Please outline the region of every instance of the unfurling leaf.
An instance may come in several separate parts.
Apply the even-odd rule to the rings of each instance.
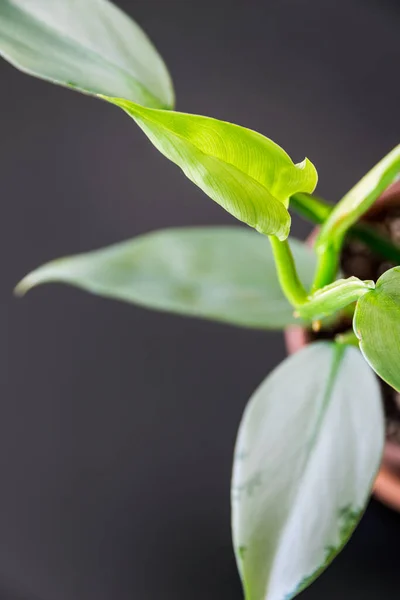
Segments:
[[[379,376],[398,391],[400,391],[400,267],[395,267],[386,272],[378,279],[375,289],[369,292],[358,301],[353,322],[354,330],[359,340],[360,348],[365,358]]]
[[[113,298],[164,311],[216,320],[236,325],[259,328],[278,329],[295,322],[292,308],[283,295],[277,279],[271,248],[266,238],[250,230],[240,227],[200,227],[184,229],[173,229],[154,232],[100,250],[52,261],[29,274],[17,287],[17,292],[22,294],[34,286],[48,282],[62,282],[76,286],[96,294]],[[291,240],[290,244],[304,285],[311,285],[315,264],[315,256],[307,246],[296,240]]]
[[[122,97],[147,106],[161,108],[171,108],[174,103],[174,95],[170,77],[163,61],[148,38],[138,25],[117,7],[106,0],[0,0],[0,55],[21,70],[38,77],[94,95],[99,94]]]
[[[315,319],[320,319],[329,316],[356,301],[375,287],[374,281],[370,280],[363,281],[356,277],[352,276],[345,279],[340,279],[317,290],[309,296],[306,302],[297,308],[297,312],[302,318]]]
[[[235,453],[232,484],[232,523],[235,552],[247,600],[289,600],[312,582],[337,554],[349,538],[365,507],[380,462],[384,441],[384,426],[379,385],[375,376],[357,349],[325,342],[320,342],[307,347],[286,360],[265,380],[251,398],[240,426]]]
[[[161,153],[181,168],[187,177],[232,215],[263,234],[274,235],[282,240],[289,236],[290,218],[287,208],[290,196],[297,192],[313,192],[317,182],[317,174],[315,168],[307,158],[301,164],[294,164],[285,151],[275,143],[258,133],[240,126],[206,117],[167,111],[147,109],[130,102],[113,98],[104,98],[124,109],[135,121]]]
[[[320,232],[316,241],[316,249],[321,248],[321,252],[325,246],[340,244],[349,228],[359,220],[388,186],[400,175],[400,145],[398,145],[366,174],[341,200],[333,209],[329,216],[321,228]]]

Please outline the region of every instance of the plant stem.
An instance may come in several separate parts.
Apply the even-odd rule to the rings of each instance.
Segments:
[[[282,289],[289,302],[295,307],[304,303],[307,298],[307,293],[299,278],[291,250],[287,239],[281,242],[274,236],[269,236],[275,261],[278,278]]]
[[[351,330],[351,329],[343,333],[335,335],[335,341],[340,344],[344,344],[351,345],[358,347],[359,345],[359,341],[356,335],[353,330]]]
[[[385,156],[360,180],[356,184],[335,206],[328,219],[324,222],[315,245],[320,245],[324,247],[329,244],[335,246],[339,253],[345,236],[350,227],[354,224],[358,222],[387,187],[396,180],[400,173],[400,144]]]
[[[333,206],[320,198],[316,196],[305,193],[298,193],[291,196],[290,201],[290,208],[292,208],[305,219],[317,224],[321,224],[326,221],[333,209]]]
[[[337,252],[333,246],[329,246],[324,248],[322,252],[318,252],[318,258],[317,267],[312,287],[312,292],[313,292],[331,283],[335,279],[338,269],[339,257]]]
[[[348,232],[348,236],[353,239],[357,239],[363,242],[370,248],[378,253],[384,258],[397,264],[400,264],[400,248],[394,245],[390,240],[379,233],[372,227],[365,223],[360,222],[352,226]],[[316,224],[320,224],[324,222],[333,209],[332,205],[316,197],[306,194],[300,193],[292,196],[290,200],[290,205],[299,215]]]

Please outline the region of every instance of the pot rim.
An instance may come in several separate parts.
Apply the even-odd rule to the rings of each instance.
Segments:
[[[373,492],[377,499],[390,508],[400,512],[400,479],[398,474],[392,470],[384,463],[383,463],[380,468],[373,487]]]

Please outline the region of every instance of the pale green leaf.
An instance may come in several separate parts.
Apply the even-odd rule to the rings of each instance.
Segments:
[[[163,61],[150,41],[138,25],[118,8],[107,0],[0,0],[0,54],[19,69],[35,76],[91,94],[101,94],[125,98],[146,106],[171,108],[175,102],[170,77]]]
[[[290,216],[287,210],[290,195],[300,191],[313,192],[317,182],[317,173],[309,159],[295,165],[284,150],[267,138],[251,130],[229,123],[206,117],[174,112],[148,109],[123,100],[104,98],[123,108],[135,121],[161,153],[181,168],[187,177],[232,215],[264,234],[275,235],[280,239],[286,239],[290,228]]]
[[[18,286],[17,291],[20,295],[36,285],[52,281],[68,283],[97,294],[164,311],[211,319],[242,326],[277,329],[294,322],[293,310],[283,295],[278,282],[270,246],[266,238],[250,230],[239,227],[200,227],[184,229],[172,229],[154,232],[96,251],[50,262],[28,275]],[[300,274],[305,285],[311,285],[315,264],[315,256],[309,248],[297,240],[291,240],[291,246]]]
[[[352,276],[345,279],[339,279],[317,290],[308,297],[305,303],[298,306],[297,311],[301,317],[311,319],[321,319],[327,317],[351,304],[375,287],[375,282],[371,280],[363,281],[356,277]]]
[[[400,174],[400,145],[398,145],[366,174],[341,200],[333,209],[326,221],[321,228],[319,235],[316,241],[316,247],[322,249],[327,245],[341,243],[344,236],[348,229],[360,219],[382,193]]]
[[[357,304],[353,322],[354,330],[360,342],[360,348],[365,358],[380,377],[393,387],[400,392],[400,267],[396,267],[384,273],[378,280],[375,288],[360,299]]]
[[[282,363],[261,385],[251,398],[240,426],[236,447],[232,483],[232,525],[235,550],[247,600],[289,600],[312,582],[341,549],[350,536],[364,509],[381,459],[384,441],[384,425],[379,383],[357,348],[321,342],[307,347]]]

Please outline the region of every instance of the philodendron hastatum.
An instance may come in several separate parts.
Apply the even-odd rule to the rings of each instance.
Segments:
[[[1,0],[0,5],[0,51],[3,57],[22,71],[99,98],[123,110],[164,156],[177,165],[204,193],[253,231],[240,226],[173,229],[149,233],[104,249],[48,262],[25,277],[15,290],[21,295],[36,285],[52,281],[68,283],[97,294],[148,307],[252,328],[281,329],[296,323],[316,328],[339,321],[344,313],[353,316],[354,329],[325,342],[315,342],[288,359],[266,378],[250,399],[241,422],[235,452],[232,482],[232,528],[235,553],[246,600],[288,600],[311,583],[347,542],[365,508],[380,462],[385,435],[379,384],[374,372],[395,389],[400,391],[400,270],[396,266],[375,282],[338,276],[338,261],[346,235],[360,235],[374,249],[400,262],[399,250],[372,230],[358,229],[357,222],[387,186],[400,175],[400,145],[395,148],[333,208],[312,194],[317,184],[317,170],[307,158],[296,164],[280,146],[258,132],[208,117],[175,112],[173,87],[167,68],[153,45],[135,22],[107,0]],[[313,251],[299,241],[290,238],[290,208],[323,225]]]

